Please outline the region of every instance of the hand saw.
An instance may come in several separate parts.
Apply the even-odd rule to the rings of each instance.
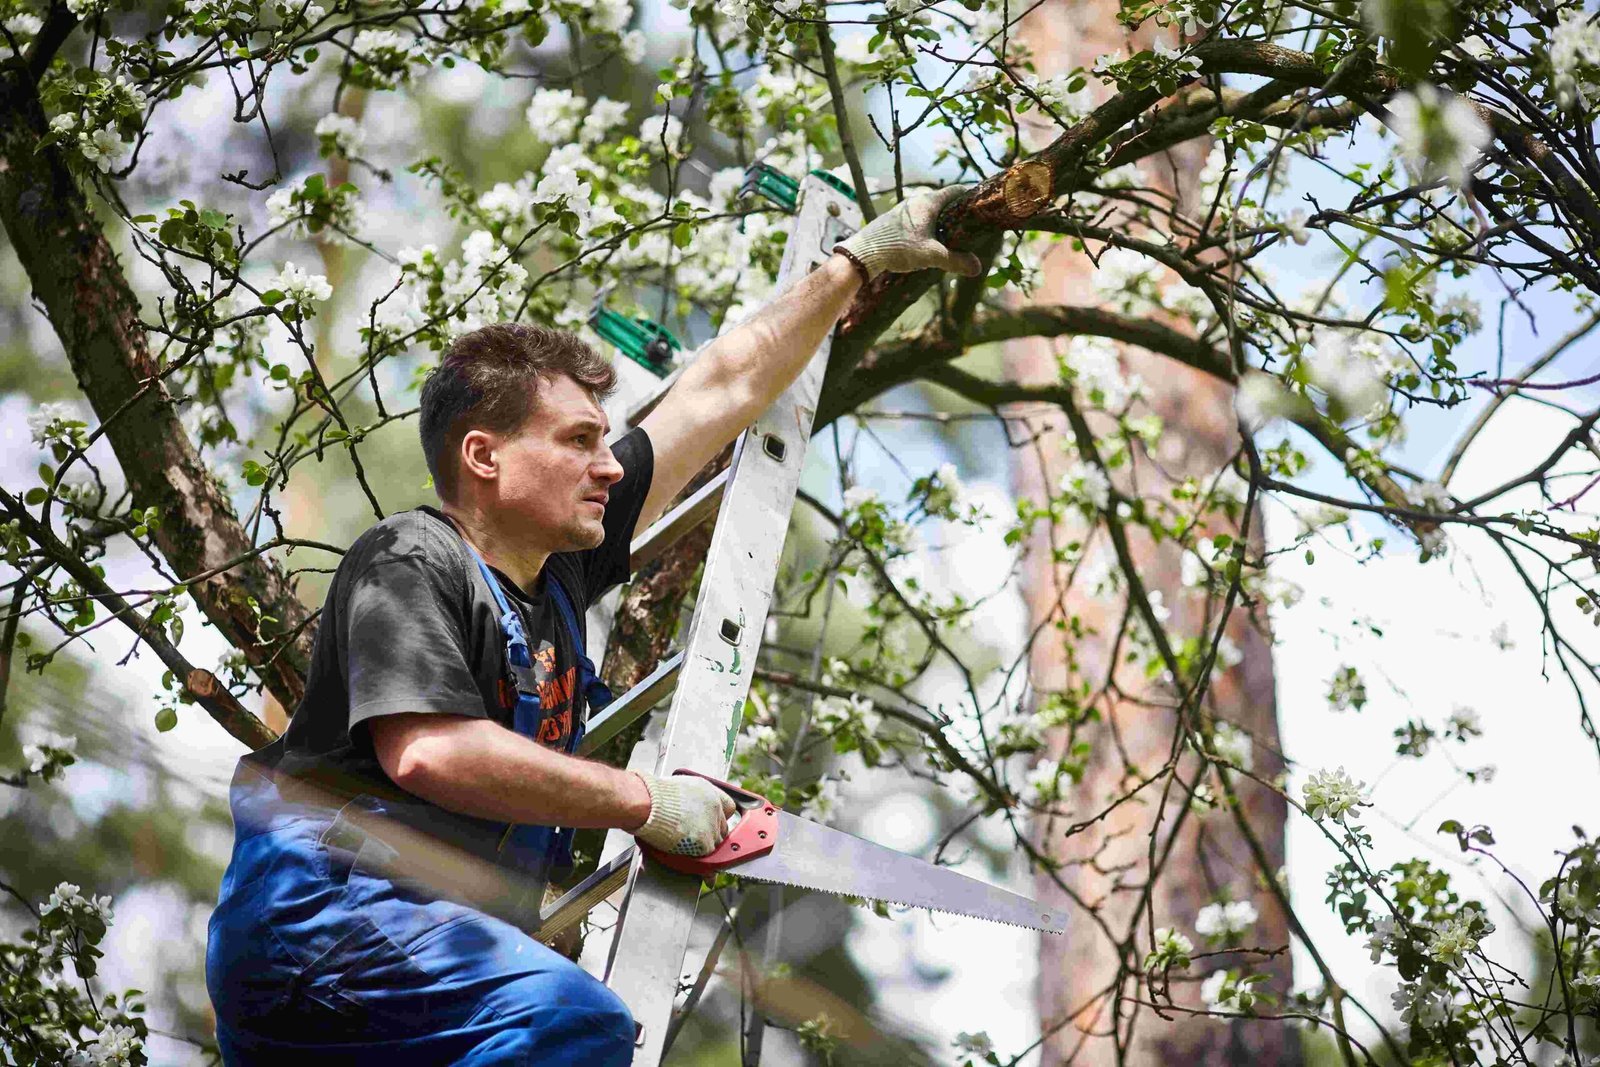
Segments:
[[[1067,913],[1041,905],[1033,900],[864,839],[786,812],[760,795],[699,772],[679,768],[675,773],[693,775],[713,783],[732,798],[738,810],[738,822],[712,854],[696,857],[663,852],[642,844],[636,845],[649,860],[675,871],[708,879],[722,872],[743,878],[900,906],[926,908],[1060,934],[1066,930]],[[605,865],[618,876],[587,881],[586,904],[591,905],[619,887],[631,856],[631,849]],[[536,933],[540,940],[550,940],[571,923],[562,920],[578,912],[565,897],[546,910],[547,920]]]

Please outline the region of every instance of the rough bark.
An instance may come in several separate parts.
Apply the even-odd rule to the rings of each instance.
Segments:
[[[38,148],[47,128],[30,71],[19,59],[0,64],[0,220],[64,348],[77,381],[101,423],[130,488],[135,506],[160,508],[161,522],[151,535],[178,577],[218,572],[189,586],[191,595],[230,644],[244,651],[274,697],[291,708],[299,701],[312,640],[307,611],[274,562],[252,553],[251,539],[179,421],[175,399],[166,388],[139,321],[139,302],[87,199],[57,151]]]
[[[1114,944],[1085,920],[1077,936],[1043,939],[1039,1003],[1042,1025],[1049,1030],[1044,1063],[1298,1063],[1298,1035],[1283,1024],[1233,1022],[1175,1015],[1163,1020],[1144,1008],[1129,1027],[1130,1004],[1096,995],[1113,981],[1121,964],[1138,965],[1144,948]],[[1186,363],[1130,345],[1124,349],[1125,369],[1145,382],[1148,409],[1160,414],[1168,428],[1156,460],[1175,475],[1212,475],[1238,448],[1229,384],[1200,345]],[[1272,948],[1288,944],[1286,917],[1257,887],[1258,871],[1228,812],[1188,817],[1151,890],[1155,924],[1193,933],[1194,915],[1223,889],[1256,903],[1262,915],[1248,943]],[[1149,802],[1124,804],[1105,820],[1064,839],[1057,825],[1039,844],[1067,864],[1061,876],[1080,899],[1090,902],[1119,934],[1136,929],[1141,944],[1149,935],[1134,913],[1150,872],[1150,837],[1161,801],[1156,793]],[[1173,711],[1113,700],[1102,706],[1108,718],[1084,736],[1094,747],[1087,773],[1068,801],[1077,818],[1087,818],[1168,761],[1177,724]],[[1269,779],[1280,770],[1270,641],[1240,612],[1227,629],[1245,658],[1213,684],[1209,708],[1254,736],[1257,770]],[[1020,36],[1050,70],[1092,66],[1098,56],[1119,51],[1128,43],[1113,0],[1054,0],[1024,21]],[[1098,681],[1104,678],[1122,606],[1074,594],[1058,599],[1065,574],[1054,570],[1042,538],[1029,555],[1024,587],[1035,619],[1077,613],[1096,633],[1073,641],[1080,675]],[[1174,548],[1135,536],[1131,545],[1146,587],[1163,591],[1175,632],[1198,632],[1204,608],[1197,597],[1183,595]],[[1038,303],[1082,302],[1094,265],[1063,244],[1045,261]],[[1062,419],[1037,449],[1021,450],[1015,476],[1018,493],[1040,500],[1055,488],[1061,472]],[[1282,863],[1285,806],[1278,796],[1247,782],[1240,784],[1244,815],[1261,839],[1274,870]],[[1058,382],[1052,342],[1036,337],[1008,343],[1008,377],[1019,382]],[[1198,173],[1207,148],[1193,142],[1145,161],[1146,180],[1171,190],[1175,175]],[[1043,638],[1034,646],[1033,679],[1040,688],[1059,689],[1068,681],[1064,644]],[[1290,977],[1287,954],[1268,964],[1275,992],[1287,992]],[[1178,794],[1160,811],[1163,847],[1177,809],[1188,797]],[[1177,1003],[1200,1008],[1197,984],[1173,985]],[[1061,906],[1072,907],[1050,878],[1039,879],[1040,894]],[[1120,993],[1148,1000],[1148,992],[1129,982]],[[1066,738],[1055,736],[1048,757],[1061,758]],[[1141,691],[1143,678],[1124,677],[1128,693]],[[1109,329],[1082,331],[1117,337]]]

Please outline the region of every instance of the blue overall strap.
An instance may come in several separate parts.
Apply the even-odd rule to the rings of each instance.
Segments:
[[[613,699],[613,694],[601,679],[586,652],[585,630],[577,618],[575,610],[563,587],[552,573],[547,576],[548,589],[569,632],[573,638],[578,661],[579,685],[585,694],[587,709],[591,711],[606,707]]]
[[[541,710],[532,668],[531,650],[521,616],[510,604],[492,571],[474,548],[463,540],[474,559],[491,592],[500,613],[499,622],[506,644],[506,655],[517,683],[518,695],[515,706],[513,727],[519,734],[535,739],[541,716]]]

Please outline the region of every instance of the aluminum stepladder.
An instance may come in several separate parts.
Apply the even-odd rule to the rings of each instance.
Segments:
[[[801,374],[737,441],[730,466],[637,537],[631,549],[635,569],[714,513],[717,518],[683,648],[589,722],[581,753],[593,752],[672,694],[663,730],[654,752],[636,752],[632,764],[664,775],[683,766],[724,778],[728,772],[769,611],[783,547],[810,439],[818,398],[831,347],[831,332]],[[634,848],[612,854],[592,875],[544,910],[538,936],[546,941],[625,885],[604,980],[631,1009],[639,1028],[634,1064],[652,1067],[662,1059],[701,886],[700,879],[648,864]],[[833,246],[860,227],[860,207],[837,183],[813,174],[798,184],[798,211],[792,222],[774,293],[781,293],[830,257]]]

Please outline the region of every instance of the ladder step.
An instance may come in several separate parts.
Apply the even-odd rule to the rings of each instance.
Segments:
[[[684,652],[680,651],[659,664],[645,679],[608,705],[601,714],[588,722],[583,739],[578,748],[578,755],[588,755],[614,738],[627,727],[647,713],[673,691],[684,660]]]
[[[658,558],[673,544],[683,536],[718,512],[729,479],[730,469],[726,468],[637,537],[630,546],[631,568],[635,571]]]
[[[636,849],[629,847],[601,865],[585,879],[551,904],[541,910],[540,924],[533,936],[542,943],[550,944],[583,919],[591,910],[624,886]]]

